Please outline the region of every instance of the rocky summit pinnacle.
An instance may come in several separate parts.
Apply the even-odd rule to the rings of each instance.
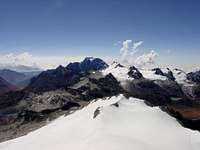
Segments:
[[[68,64],[66,68],[70,70],[75,73],[84,72],[90,71],[93,70],[100,70],[104,69],[108,67],[108,64],[101,59],[99,58],[87,57],[81,62],[76,62]]]

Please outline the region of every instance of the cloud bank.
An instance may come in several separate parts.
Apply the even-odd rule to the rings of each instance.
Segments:
[[[153,66],[155,63],[157,57],[159,56],[155,51],[151,50],[150,53],[144,54],[136,58],[134,63],[135,63],[136,66],[141,68],[144,67],[149,66]]]
[[[16,65],[22,65],[33,66],[35,65],[33,61],[33,56],[27,52],[22,52],[24,53],[17,54],[11,53],[3,55],[0,55],[0,64]]]
[[[21,66],[36,67],[42,69],[46,69],[53,68],[61,64],[61,65],[65,65],[67,62],[66,57],[64,56],[34,56],[31,54],[27,52],[23,52],[18,54],[12,53],[1,55],[0,56],[0,67],[6,68],[8,66]]]
[[[141,68],[146,67],[153,67],[151,66],[155,65],[157,57],[160,56],[156,52],[152,50],[148,53],[143,54],[139,56],[136,55],[136,53],[140,50],[139,47],[141,47],[144,43],[144,41],[136,41],[136,42],[132,40],[125,40],[121,42],[122,47],[120,49],[120,53],[122,57],[121,58],[122,63],[130,65],[134,65]]]

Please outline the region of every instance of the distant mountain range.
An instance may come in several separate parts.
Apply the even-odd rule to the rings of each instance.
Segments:
[[[26,89],[32,91],[36,92],[39,91],[39,92],[53,90],[60,88],[67,87],[79,81],[80,81],[80,77],[84,76],[88,71],[95,70],[93,71],[98,70],[104,69],[109,66],[102,60],[98,58],[95,59],[90,57],[86,57],[82,62],[76,62],[68,64],[66,67],[60,66],[55,69],[45,71],[36,77],[32,79],[29,85]]]
[[[18,89],[22,89],[27,86],[30,82],[31,78],[38,75],[40,72],[41,74],[41,71],[33,72],[27,72],[21,73],[23,72],[18,72],[7,69],[2,69],[4,70],[0,70],[0,77],[5,80],[6,80],[7,83],[11,84],[17,88]]]
[[[27,86],[21,90],[14,91],[16,88],[10,88],[13,92],[5,93],[0,96],[0,127],[5,127],[0,130],[0,141],[3,141],[24,135],[31,131],[47,124],[47,120],[52,120],[62,115],[67,115],[91,104],[99,99],[105,99],[109,97],[114,97],[119,95],[123,95],[123,98],[136,98],[142,100],[147,106],[145,107],[155,107],[161,111],[177,119],[182,126],[195,130],[200,131],[200,71],[187,73],[179,69],[160,68],[148,69],[142,69],[134,66],[128,67],[124,66],[117,62],[114,62],[110,65],[106,64],[102,59],[96,58],[86,57],[83,61],[71,63],[66,66],[60,66],[55,69],[44,71],[39,74],[25,73],[19,73],[8,70],[4,70],[0,71],[0,76],[14,85],[18,85],[19,82],[28,80],[30,81]],[[101,112],[101,108],[99,105],[91,116],[95,119]],[[111,104],[116,108],[121,107],[119,103],[118,102]],[[2,83],[6,83],[2,78]],[[123,102],[126,108],[126,102]]]
[[[15,91],[19,89],[15,86],[11,84],[2,78],[0,76],[0,95],[4,94],[11,91]]]
[[[36,66],[32,66],[18,65],[14,65],[0,64],[0,70],[6,69],[18,72],[34,72],[43,71],[41,69]]]

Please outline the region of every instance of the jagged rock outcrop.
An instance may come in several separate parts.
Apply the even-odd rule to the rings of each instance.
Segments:
[[[129,70],[128,75],[133,78],[135,79],[139,79],[143,78],[143,76],[138,69],[134,66],[130,67]]]
[[[191,72],[187,74],[187,79],[198,84],[200,84],[200,71],[195,71],[197,72]]]
[[[194,84],[190,86],[183,86],[182,88],[184,92],[190,100],[194,101],[198,101],[200,104],[200,84]]]
[[[104,61],[98,58],[88,57],[87,57],[81,62],[77,62],[71,63],[66,66],[67,69],[70,70],[74,73],[86,72],[88,71],[95,70],[99,70],[107,68],[108,66]]]
[[[116,69],[118,67],[123,68],[124,66],[116,61],[113,61],[111,64],[112,67],[113,65]]]
[[[138,80],[134,80],[129,83],[128,82],[127,89],[129,96],[132,96],[137,98],[144,99],[149,105],[156,106],[163,106],[168,104],[171,103],[170,97],[163,88],[154,83],[154,81],[146,79],[142,79]]]
[[[165,76],[170,80],[175,81],[175,78],[172,72],[169,68],[167,68],[167,72],[163,72],[160,68],[155,68],[151,70],[156,72],[155,73],[155,74],[163,76]]]
[[[186,98],[186,96],[182,90],[179,84],[176,82],[172,80],[158,80],[153,82],[155,83],[160,87],[166,91],[166,94],[173,98],[187,99]]]
[[[117,95],[123,92],[123,90],[120,84],[112,74],[109,74],[104,77],[98,73],[94,73],[96,74],[93,74],[84,79],[79,83],[78,83],[71,87],[72,88],[77,90],[83,95],[85,100],[91,100],[97,98],[107,97],[110,96]]]

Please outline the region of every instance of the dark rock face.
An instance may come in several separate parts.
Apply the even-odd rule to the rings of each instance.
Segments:
[[[160,68],[155,68],[151,70],[156,72],[155,73],[155,74],[163,76],[165,76],[165,75]]]
[[[188,89],[184,91],[188,93],[187,94],[188,98],[194,101],[198,101],[200,104],[200,84],[194,84],[193,86],[189,87],[186,88]]]
[[[169,77],[167,78],[173,81],[175,81],[175,78],[172,72],[173,71],[169,71],[166,76]]]
[[[195,71],[197,72],[191,72],[187,74],[186,75],[187,79],[192,83],[193,83],[193,86],[183,87],[184,88],[184,92],[187,94],[188,98],[192,100],[197,101],[200,103],[200,71]]]
[[[200,71],[196,71],[198,72],[191,72],[187,74],[187,79],[193,82],[200,84]]]
[[[107,68],[108,66],[104,61],[98,58],[86,57],[83,61],[79,63],[80,62],[70,63],[69,66],[68,64],[66,68],[70,70],[72,70],[73,73],[78,73],[82,71],[83,72],[85,72],[93,70],[99,70]]]
[[[70,102],[68,102],[61,107],[60,107],[53,109],[46,109],[39,112],[30,110],[24,110],[18,114],[18,118],[22,118],[26,121],[25,122],[37,121],[40,121],[48,117],[48,115],[55,112],[59,110],[59,109],[65,111],[69,110],[74,107],[80,108],[79,107],[81,106],[78,103],[69,101]]]
[[[104,61],[98,58],[94,58],[88,57],[84,59],[82,63],[81,61],[80,67],[81,65],[81,69],[85,71],[86,69],[86,71],[91,70],[99,70],[107,68],[108,66]]]
[[[21,91],[16,91],[14,92],[10,92],[5,94],[1,96],[0,97],[0,110],[5,109],[3,108],[11,107],[15,105],[25,96],[25,92]]]
[[[100,107],[98,107],[95,111],[93,117],[94,120],[100,113]]]
[[[186,106],[182,105],[184,106],[168,106],[164,108],[161,108],[175,118],[179,121],[181,125],[187,128],[189,128],[193,130],[197,130],[200,131],[200,120],[199,105],[197,109],[196,107],[198,106]]]
[[[100,98],[117,95],[123,92],[123,88],[120,85],[120,84],[112,74],[109,74],[104,77],[90,77],[84,82],[75,88],[77,90],[83,95],[84,99],[84,100],[89,101],[93,99]]]
[[[59,67],[55,69],[42,72],[41,74],[36,77],[34,77],[31,81],[29,85],[25,90],[27,91],[34,92],[43,92],[57,89],[66,87],[71,85],[79,81],[80,76],[78,75],[80,74],[74,74],[70,71],[72,70],[65,69],[67,68],[60,66]]]
[[[0,97],[0,139],[1,142],[16,137],[26,134],[32,130],[34,130],[46,124],[46,119],[52,120],[62,115],[67,114],[71,111],[77,110],[80,107],[82,107],[88,103],[81,102],[81,95],[72,95],[71,93],[64,90],[55,90],[57,91],[46,92],[42,94],[32,94],[20,92],[17,92],[6,95],[3,95],[3,97]]]
[[[156,72],[155,73],[155,74],[163,76],[165,76],[170,80],[175,81],[175,78],[172,72],[172,71],[167,68],[168,70],[168,72],[167,73],[163,73],[163,71],[159,68],[155,68],[151,70]]]
[[[73,107],[80,107],[80,104],[73,102],[68,102],[62,106],[61,109],[64,110],[68,110]]]
[[[193,94],[196,99],[200,100],[200,84],[196,85],[193,87]]]
[[[119,107],[119,103],[118,102],[111,105],[115,107],[118,108]]]
[[[80,63],[79,62],[75,62],[73,63],[69,63],[66,68],[69,70],[70,70],[74,73],[78,73],[82,71],[81,66],[80,68]]]
[[[89,79],[92,83],[97,85],[97,88],[94,89],[87,92],[88,96],[85,97],[91,97],[93,99],[96,97],[101,98],[110,96],[117,95],[121,92],[123,91],[123,90],[120,85],[119,83],[112,74],[109,74],[104,77],[105,78],[100,78],[99,80],[95,79],[91,79],[91,78]]]
[[[135,79],[139,79],[143,78],[143,76],[136,67],[133,66],[129,68],[129,70],[128,75],[133,78]]]
[[[125,67],[121,64],[115,61],[113,61],[111,65],[111,66],[114,65],[115,65],[115,68],[119,68],[118,67],[122,68]]]
[[[161,80],[158,80],[153,82],[155,83],[160,87],[166,91],[166,94],[170,96],[171,97],[185,99],[186,97],[186,96],[182,90],[178,83],[172,80],[163,80],[165,81]]]
[[[168,104],[171,103],[170,97],[163,88],[162,88],[156,84],[152,81],[147,79],[142,79],[138,80],[134,80],[128,85],[128,89],[127,89],[131,97],[132,96],[137,98],[144,99],[149,105],[156,106],[163,106]]]
[[[123,65],[119,64],[118,63],[115,67],[115,68],[119,67],[123,68],[121,67],[125,67]]]

